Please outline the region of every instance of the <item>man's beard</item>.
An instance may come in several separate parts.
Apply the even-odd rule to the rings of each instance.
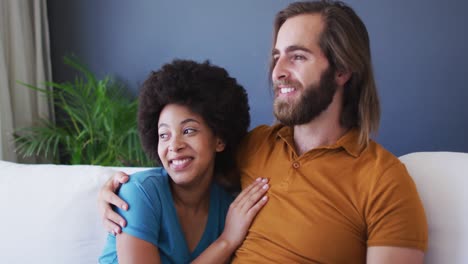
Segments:
[[[295,101],[291,103],[286,100],[281,100],[277,98],[274,103],[274,114],[278,121],[285,125],[290,126],[306,124],[315,118],[328,108],[332,101],[337,88],[335,80],[335,71],[330,67],[322,73],[319,84],[312,84],[305,88],[299,98]],[[286,83],[290,85],[294,83]]]

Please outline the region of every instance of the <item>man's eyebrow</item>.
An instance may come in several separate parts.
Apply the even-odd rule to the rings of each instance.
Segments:
[[[312,51],[304,46],[298,45],[290,45],[292,46],[288,46],[285,51],[287,52],[285,53],[296,51],[303,51],[308,53],[312,53]],[[281,52],[276,48],[272,50],[272,56],[279,54]]]
[[[280,53],[278,49],[276,49],[276,48],[272,50],[271,55],[274,56]]]
[[[300,50],[298,51],[303,51],[308,53],[312,53],[312,51],[304,46],[298,45],[291,45],[293,46],[289,46],[286,48],[286,52],[290,52]]]

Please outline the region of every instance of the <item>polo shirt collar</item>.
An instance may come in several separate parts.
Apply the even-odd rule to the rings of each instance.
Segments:
[[[335,144],[326,146],[322,146],[317,149],[335,149],[342,148],[350,155],[356,158],[360,156],[361,152],[365,149],[359,143],[359,132],[355,127],[343,135]],[[290,147],[294,148],[293,133],[293,128],[288,126],[284,126],[279,129],[278,128],[277,137],[282,138]]]
[[[358,158],[364,149],[364,147],[359,144],[359,133],[358,129],[354,128],[350,130],[344,135],[334,144],[338,147],[343,147],[348,153],[349,154],[354,157]]]

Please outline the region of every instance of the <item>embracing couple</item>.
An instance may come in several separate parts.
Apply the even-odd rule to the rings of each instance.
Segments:
[[[100,263],[285,263],[422,263],[428,240],[425,213],[414,183],[403,164],[394,156],[369,137],[379,129],[380,107],[372,67],[369,38],[365,25],[349,6],[339,1],[294,2],[277,14],[275,19],[270,71],[274,92],[274,113],[278,123],[272,126],[262,125],[247,133],[250,120],[246,91],[225,70],[209,63],[176,60],[151,73],[141,88],[138,122],[141,141],[146,152],[163,166],[128,176],[122,173],[115,174],[101,189],[98,202],[105,225],[110,233]],[[242,192],[236,192],[240,182]]]

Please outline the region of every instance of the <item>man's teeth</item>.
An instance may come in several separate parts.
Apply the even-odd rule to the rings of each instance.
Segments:
[[[281,88],[280,91],[281,94],[284,94],[292,92],[296,89],[294,88]]]
[[[172,163],[175,165],[180,165],[185,163],[189,161],[191,159],[189,158],[184,158],[186,159],[182,159],[172,160]]]

